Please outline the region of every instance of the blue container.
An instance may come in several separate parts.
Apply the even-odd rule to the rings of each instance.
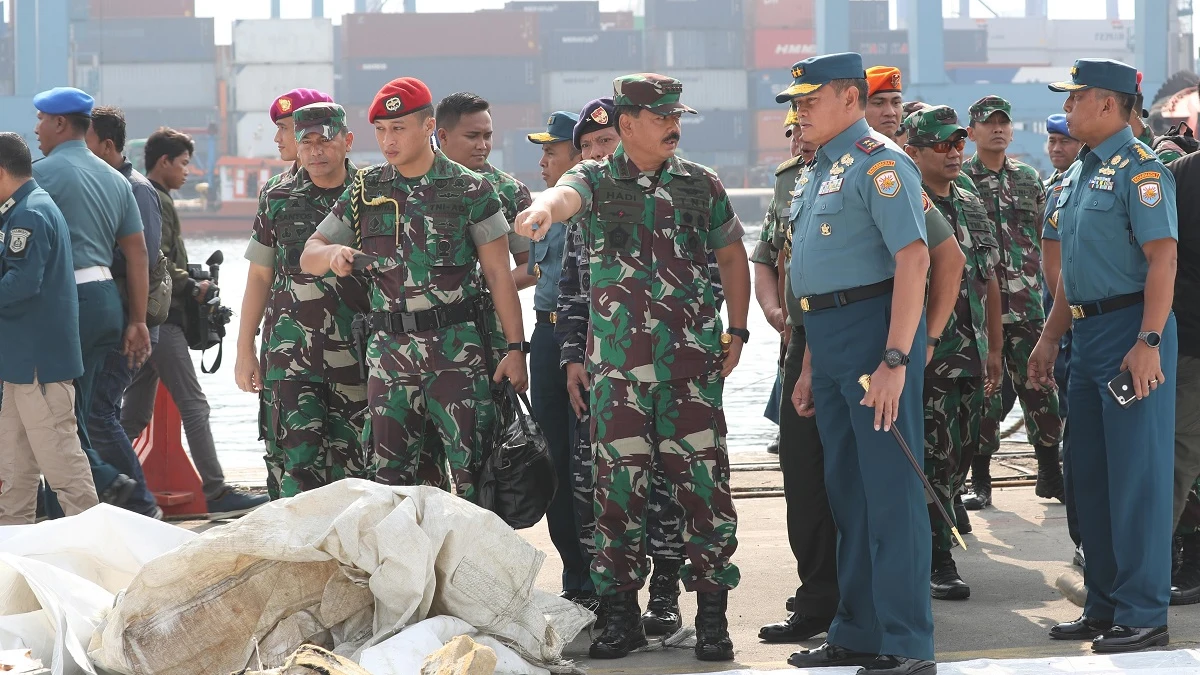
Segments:
[[[748,76],[749,98],[751,105],[758,110],[773,110],[782,108],[785,104],[777,103],[775,99],[777,94],[787,89],[793,82],[790,72],[782,69],[763,70],[751,71]]]

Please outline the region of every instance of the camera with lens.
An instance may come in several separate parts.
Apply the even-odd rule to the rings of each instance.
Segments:
[[[202,265],[188,264],[187,271],[190,278],[197,283],[208,280],[209,284],[203,295],[198,293],[198,284],[192,298],[184,304],[184,333],[190,349],[203,352],[212,347],[218,347],[218,355],[210,368],[206,367],[201,357],[201,369],[205,374],[215,372],[220,367],[223,350],[223,339],[226,334],[226,325],[232,320],[232,311],[221,303],[218,288],[220,266],[223,262],[223,253],[218,249],[206,260],[207,271]]]

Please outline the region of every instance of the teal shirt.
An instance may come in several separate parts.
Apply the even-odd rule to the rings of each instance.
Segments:
[[[1165,238],[1179,239],[1173,175],[1146,145],[1134,137],[1127,126],[1093,149],[1085,148],[1064,176],[1055,206],[1044,227],[1044,238],[1062,241],[1062,277],[1067,299],[1073,304],[1097,301],[1144,290],[1148,266],[1142,247],[1146,243]]]
[[[51,197],[62,212],[69,230],[75,270],[98,266],[112,267],[117,240],[143,231],[140,213],[129,182],[116,170],[90,152],[83,140],[62,142],[49,155],[33,164],[33,175],[38,183]]]
[[[790,212],[793,229],[793,263],[790,269],[790,288],[799,297],[829,293],[872,284],[891,278],[895,275],[895,253],[915,241],[927,242],[920,176],[914,163],[893,141],[871,130],[865,120],[860,120],[822,146],[817,154],[815,167],[802,173],[798,181]]]
[[[561,276],[566,238],[566,227],[561,223],[553,223],[546,237],[539,241],[530,241],[530,256],[528,264],[528,273],[536,277],[534,305],[536,311],[556,311],[559,294],[559,281]]]

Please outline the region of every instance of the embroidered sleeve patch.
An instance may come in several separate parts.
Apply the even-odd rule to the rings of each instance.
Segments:
[[[874,153],[884,146],[883,143],[868,136],[861,139],[856,143],[857,147],[869,155]]]
[[[8,240],[8,250],[14,256],[19,257],[23,257],[27,248],[28,241],[31,235],[31,231],[21,228],[15,228],[9,231]]]
[[[1160,172],[1152,171],[1145,171],[1136,175],[1132,178],[1132,182],[1139,183],[1144,180],[1151,179],[1159,179],[1161,176]]]
[[[926,193],[922,190],[922,205],[923,211],[927,213],[933,208],[933,204],[931,200]]]
[[[872,165],[867,171],[868,175],[873,175],[882,168],[890,167],[894,167],[896,163],[894,160],[882,160]]]
[[[895,197],[899,192],[901,185],[900,180],[894,170],[889,169],[880,173],[874,177],[874,182],[877,190],[880,195],[888,198]]]
[[[1048,223],[1053,229],[1058,230],[1058,220],[1059,210],[1056,209],[1051,215],[1049,219],[1048,218]]]
[[[1139,199],[1143,204],[1149,207],[1156,207],[1161,201],[1161,191],[1160,184],[1156,181],[1142,183],[1138,185]]]

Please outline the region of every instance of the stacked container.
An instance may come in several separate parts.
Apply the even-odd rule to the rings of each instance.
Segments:
[[[278,152],[274,139],[276,129],[269,115],[270,107],[279,95],[296,88],[316,89],[333,95],[335,81],[333,57],[333,27],[330,19],[302,19],[241,20],[233,23],[233,59],[232,92],[237,155],[244,157],[276,157]]]
[[[141,3],[114,1],[92,5],[93,15],[120,18],[103,18],[73,24],[76,85],[94,95],[98,105],[111,105],[121,107],[126,115],[128,139],[144,138],[161,126],[192,130],[205,129],[217,120],[217,74],[213,19],[184,16],[130,17]],[[193,3],[154,3],[160,10],[194,11]]]
[[[753,111],[754,143],[753,165],[758,168],[772,170],[789,157],[789,142],[783,134],[783,124],[788,106],[775,102],[775,96],[792,84],[791,67],[797,62],[817,54],[816,36],[814,31],[815,11],[815,0],[746,0],[748,34],[754,36],[747,50],[747,64],[751,69],[748,73],[748,102]]]

